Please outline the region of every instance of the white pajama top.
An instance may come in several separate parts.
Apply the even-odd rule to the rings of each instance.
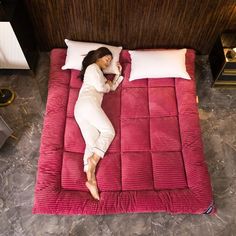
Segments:
[[[111,89],[109,84],[106,84],[107,79],[105,77],[99,66],[95,63],[89,65],[86,70],[84,76],[84,80],[81,88],[79,94],[78,100],[85,99],[94,99],[101,105],[103,98],[104,93],[108,93],[110,90]]]

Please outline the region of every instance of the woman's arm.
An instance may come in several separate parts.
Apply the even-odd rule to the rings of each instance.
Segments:
[[[115,91],[121,82],[123,81],[124,77],[119,75],[116,75],[112,83],[111,90],[111,91]]]
[[[110,88],[113,86],[113,82],[109,80],[107,80],[106,83],[107,84],[111,87]]]
[[[119,62],[117,62],[117,66],[119,71],[119,74],[116,74],[114,78],[111,86],[111,90],[113,91],[117,90],[116,89],[122,81],[123,80],[123,76],[121,76],[122,67],[121,66]]]

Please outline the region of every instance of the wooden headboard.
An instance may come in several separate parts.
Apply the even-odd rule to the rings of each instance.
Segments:
[[[236,14],[236,4],[235,0],[150,0],[36,0],[24,0],[33,23],[38,43],[41,50],[50,50],[56,47],[65,47],[64,40],[66,38],[75,40],[99,42],[116,45],[121,45],[125,48],[133,49],[138,48],[156,48],[160,47],[175,48],[187,47],[195,49],[201,53],[208,54],[216,39],[221,32],[231,28],[232,23],[235,28]]]

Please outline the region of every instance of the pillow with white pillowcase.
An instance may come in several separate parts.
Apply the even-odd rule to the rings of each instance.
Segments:
[[[167,78],[178,77],[189,80],[191,79],[186,69],[185,59],[185,55],[187,51],[186,49],[159,49],[157,50],[130,50],[129,52],[131,56],[131,71],[129,81],[140,79],[149,78]]]
[[[70,69],[81,70],[82,68],[82,61],[89,51],[98,49],[98,48],[102,47],[106,47],[112,52],[113,58],[110,65],[104,70],[102,71],[106,74],[119,74],[119,71],[117,67],[117,63],[119,60],[120,53],[122,49],[122,47],[111,46],[109,45],[97,43],[86,42],[74,41],[66,39],[65,38],[65,42],[68,48],[67,49],[67,53],[66,57],[65,64],[62,68],[63,70]]]

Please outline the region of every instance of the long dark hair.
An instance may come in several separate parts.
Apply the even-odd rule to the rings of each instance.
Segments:
[[[108,55],[112,55],[111,51],[107,48],[105,47],[101,47],[95,50],[89,51],[87,55],[85,57],[82,62],[82,69],[80,73],[80,78],[83,82],[85,72],[88,66],[96,62],[98,59]]]

